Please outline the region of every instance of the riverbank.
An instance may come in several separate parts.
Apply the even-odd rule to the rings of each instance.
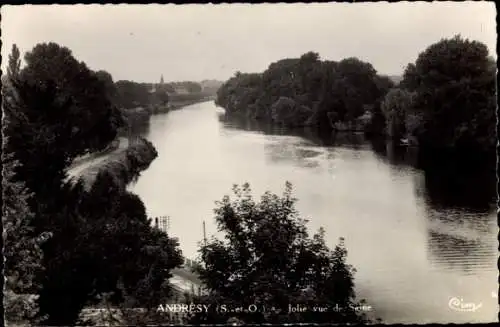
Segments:
[[[103,150],[98,152],[89,153],[85,155],[80,156],[74,159],[70,165],[67,170],[71,171],[77,168],[75,167],[81,166],[92,161],[109,154],[116,150],[125,146],[126,139],[118,136],[115,140],[110,143],[110,145]]]
[[[75,183],[82,181],[86,190],[89,191],[100,172],[107,172],[114,178],[117,184],[123,189],[128,185],[139,172],[147,168],[152,161],[156,158],[157,153],[154,147],[149,141],[139,138],[135,139],[132,143],[125,138],[120,138],[120,141],[114,150],[103,153],[95,153],[86,158],[81,158],[67,170],[67,177],[66,182]]]

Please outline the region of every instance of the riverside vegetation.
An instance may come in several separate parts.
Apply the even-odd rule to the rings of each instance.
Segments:
[[[389,77],[378,74],[371,64],[355,58],[347,58],[337,62],[320,59],[317,53],[309,52],[296,59],[284,59],[273,63],[262,73],[237,73],[219,89],[216,103],[225,109],[228,116],[241,116],[293,128],[307,126],[329,131],[360,131],[372,136],[385,135],[395,139],[408,138],[410,143],[417,144],[423,149],[450,152],[463,153],[472,151],[476,154],[494,153],[496,145],[495,120],[496,98],[496,64],[483,43],[467,40],[458,35],[449,39],[443,39],[431,45],[419,54],[415,63],[409,63],[400,82],[396,85]]]
[[[64,182],[66,169],[77,156],[105,149],[116,137],[124,121],[120,111],[110,100],[108,90],[96,74],[73,57],[70,50],[53,43],[37,45],[25,55],[25,65],[21,70],[19,52],[15,46],[10,57],[8,74],[2,89],[4,114],[3,129],[5,134],[2,161],[10,170],[4,171],[3,186],[3,217],[6,254],[5,259],[6,291],[6,322],[10,325],[46,324],[51,325],[75,325],[82,307],[97,304],[103,294],[112,293],[111,303],[139,303],[147,307],[153,298],[167,298],[171,291],[168,282],[169,270],[182,264],[182,257],[178,245],[164,233],[152,228],[141,199],[118,185],[117,179],[125,183],[148,165],[157,154],[145,140],[141,151],[128,151],[126,166],[99,173],[90,191],[86,192],[82,181],[74,185]]]
[[[84,307],[108,305],[123,310],[140,307],[146,310],[136,315],[126,315],[114,324],[167,323],[169,318],[155,311],[159,303],[166,303],[175,298],[169,280],[172,270],[181,266],[183,261],[178,242],[166,233],[153,227],[140,198],[124,187],[152,162],[157,155],[153,145],[145,140],[135,143],[118,159],[99,172],[89,189],[81,179],[76,184],[67,182],[66,171],[77,158],[107,149],[127,123],[119,104],[117,89],[110,74],[103,71],[94,72],[75,58],[69,49],[54,43],[41,43],[25,54],[22,69],[19,49],[14,45],[9,60],[7,74],[2,77],[4,141],[2,145],[3,181],[3,200],[2,217],[4,228],[5,319],[10,326],[93,324],[80,315]],[[265,304],[275,303],[281,307],[292,301],[310,304],[338,304],[347,307],[344,313],[316,318],[312,316],[289,316],[289,321],[360,321],[365,318],[349,309],[354,300],[353,269],[345,263],[346,251],[342,243],[332,252],[326,247],[322,230],[310,240],[304,222],[295,210],[289,184],[282,198],[266,192],[259,204],[251,200],[249,186],[245,185],[243,189],[235,188],[236,203],[226,198],[217,206],[215,219],[227,233],[228,243],[215,240],[200,248],[201,256],[199,274],[211,296],[198,301],[223,301],[240,305],[243,294]],[[237,317],[246,322],[284,321],[284,314],[269,315],[241,315]],[[233,317],[211,315],[191,317],[192,321],[216,323]],[[231,291],[232,286],[238,286],[241,292]],[[286,259],[274,263],[276,256]]]

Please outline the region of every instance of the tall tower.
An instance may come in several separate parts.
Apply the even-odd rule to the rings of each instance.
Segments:
[[[162,74],[160,80],[160,85],[163,85],[164,83],[164,79]]]

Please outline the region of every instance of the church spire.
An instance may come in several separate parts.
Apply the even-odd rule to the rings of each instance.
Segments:
[[[164,83],[163,75],[161,75],[160,84],[161,85],[165,84]]]

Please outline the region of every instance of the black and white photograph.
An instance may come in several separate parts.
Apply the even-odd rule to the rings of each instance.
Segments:
[[[497,153],[497,38],[494,1],[434,2],[298,3],[1,5],[1,16],[3,296],[5,326],[109,326],[330,324],[431,324],[499,323]]]

